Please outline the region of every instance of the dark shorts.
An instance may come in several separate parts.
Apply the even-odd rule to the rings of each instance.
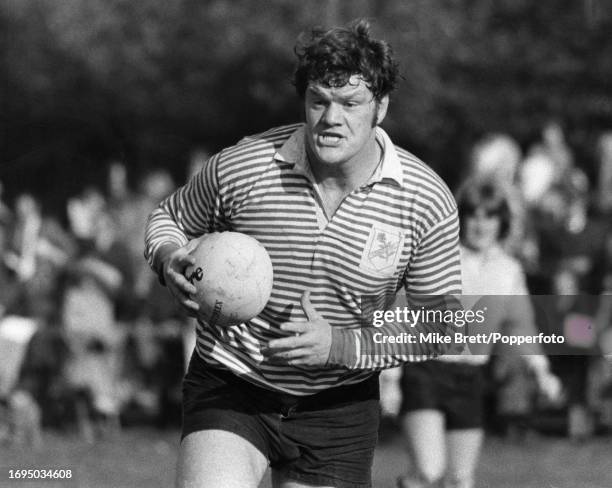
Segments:
[[[483,427],[483,401],[485,384],[483,366],[432,360],[416,363],[408,363],[404,365],[401,382],[402,402],[400,411],[402,415],[415,410],[430,409],[441,411],[445,415],[447,429],[467,429]]]
[[[335,387],[307,397],[280,394],[257,386],[228,371],[210,368],[194,352],[183,385],[183,425],[182,438],[194,432],[210,429],[220,429],[239,435],[251,443],[266,456],[272,467],[291,479],[316,485],[331,485],[341,488],[362,488],[371,486],[371,472],[379,425],[379,397],[378,374],[358,384]]]

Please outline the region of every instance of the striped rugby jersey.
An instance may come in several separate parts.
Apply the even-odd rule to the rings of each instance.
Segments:
[[[308,395],[329,387],[361,381],[376,370],[395,366],[403,362],[427,359],[428,355],[416,353],[389,354],[371,347],[362,355],[364,342],[371,346],[373,329],[361,327],[361,296],[374,296],[377,310],[390,306],[394,296],[402,287],[410,294],[443,295],[461,293],[457,210],[454,199],[444,183],[429,167],[409,153],[395,146],[384,131],[378,127],[376,137],[383,150],[383,159],[370,181],[348,194],[329,222],[323,215],[306,158],[303,123],[277,128],[246,138],[214,155],[190,181],[162,202],[148,219],[145,241],[145,255],[152,267],[157,270],[156,251],[169,241],[180,246],[205,233],[230,230],[251,235],[266,247],[273,263],[274,279],[271,297],[264,310],[248,323],[223,328],[198,322],[196,351],[211,366],[226,368],[265,388],[297,395]],[[265,361],[260,351],[271,339],[286,336],[278,327],[282,322],[306,320],[299,298],[306,289],[310,289],[312,306],[334,327],[343,328],[345,359],[340,367],[311,368],[274,364]]]

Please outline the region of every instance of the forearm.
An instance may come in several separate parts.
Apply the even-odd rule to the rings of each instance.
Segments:
[[[357,329],[344,329],[336,327],[332,327],[332,340],[328,362],[329,366],[351,369],[360,369],[377,370],[391,368],[406,362],[416,362],[434,358],[452,352],[454,327],[448,324],[442,323],[422,323],[414,326],[403,323],[391,323],[378,327],[364,327]]]
[[[164,264],[170,255],[181,246],[174,242],[168,241],[169,242],[162,243],[157,249],[152,258],[152,262],[151,266],[157,275],[161,284],[165,285],[164,269]]]
[[[177,222],[176,217],[171,214],[167,209],[160,205],[150,216],[145,229],[145,250],[144,255],[152,269],[159,273],[161,260],[168,255],[170,248],[175,249],[183,246],[188,242],[188,238]]]
[[[168,255],[176,249],[185,245],[189,240],[210,232],[214,229],[219,203],[217,196],[217,180],[213,162],[216,158],[211,158],[203,170],[191,179],[188,184],[180,188],[162,202],[150,215],[145,228],[145,250],[144,254],[150,266],[159,274],[161,264]]]

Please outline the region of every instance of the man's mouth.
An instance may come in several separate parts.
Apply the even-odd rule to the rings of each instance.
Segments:
[[[324,145],[328,145],[332,146],[336,145],[340,142],[342,138],[343,137],[338,134],[334,133],[323,133],[319,134],[319,141]]]

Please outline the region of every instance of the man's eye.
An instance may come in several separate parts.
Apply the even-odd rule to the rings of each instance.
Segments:
[[[344,102],[344,104],[347,107],[352,108],[357,106],[360,104],[356,101],[351,100]]]

